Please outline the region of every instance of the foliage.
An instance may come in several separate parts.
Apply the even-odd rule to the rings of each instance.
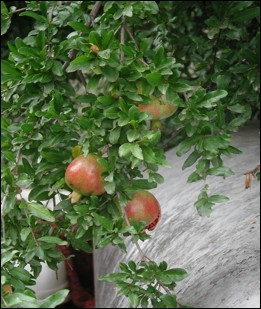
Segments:
[[[126,250],[124,239],[128,235],[135,244],[151,237],[143,233],[144,223],[126,226],[118,207],[124,208],[134,191],[154,188],[164,180],[158,171],[160,165],[169,166],[165,159],[164,150],[170,130],[172,139],[177,146],[177,156],[189,153],[182,168],[195,167],[187,182],[204,180],[204,186],[194,206],[200,215],[209,215],[215,203],[227,201],[227,197],[217,194],[210,195],[205,181],[209,175],[225,177],[234,174],[230,168],[223,165],[222,157],[241,152],[230,144],[232,134],[258,111],[259,89],[259,3],[255,1],[227,1],[225,6],[222,2],[206,1],[202,2],[160,1],[158,5],[153,1],[105,1],[93,16],[97,3],[90,1],[27,1],[24,10],[8,9],[2,0],[1,34],[8,32],[14,13],[32,19],[35,25],[24,39],[17,37],[13,43],[7,42],[10,52],[7,60],[2,60],[2,149],[1,192],[3,197],[1,210],[2,218],[2,246],[4,262],[2,266],[2,285],[11,284],[14,294],[3,293],[2,305],[6,307],[31,305],[40,307],[32,291],[24,288],[33,284],[41,269],[41,261],[46,261],[53,270],[63,258],[57,247],[66,244],[91,253],[90,239],[96,249],[110,243]],[[125,286],[132,279],[132,292],[129,296],[132,307],[145,306],[149,299],[154,307],[174,308],[176,303],[175,295],[161,293],[162,285],[173,289],[177,280],[174,269],[169,269],[165,262],[158,265],[153,262],[137,265],[132,262],[120,265],[122,272],[102,278],[117,283],[122,295],[126,295]],[[65,169],[76,153],[80,148],[84,155],[92,153],[101,157],[100,161],[105,167],[106,193],[100,196],[85,197],[73,206],[68,199],[69,190],[64,181]],[[166,95],[167,100],[178,106],[178,111],[171,117],[163,122],[163,131],[149,129],[150,116],[136,108],[139,102],[148,103],[152,94],[156,96]],[[25,188],[30,188],[29,202],[22,198],[19,193]],[[46,206],[46,200],[61,200],[51,211]],[[33,270],[33,275],[23,269],[29,263]],[[143,93],[138,92],[138,84],[142,85]],[[145,294],[143,284],[149,288]],[[61,299],[60,293],[53,303]]]

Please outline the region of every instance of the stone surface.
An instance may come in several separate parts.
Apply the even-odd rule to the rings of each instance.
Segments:
[[[162,219],[155,231],[151,233],[152,239],[140,244],[147,256],[157,262],[166,260],[170,267],[180,267],[186,269],[190,276],[178,283],[175,292],[180,303],[198,308],[260,308],[260,181],[252,181],[252,187],[246,190],[244,186],[245,177],[244,173],[253,169],[260,163],[260,133],[258,124],[252,124],[240,130],[233,137],[232,145],[244,151],[241,155],[234,155],[229,158],[224,158],[224,165],[230,167],[236,174],[225,179],[221,177],[209,177],[207,181],[210,194],[222,194],[230,196],[229,202],[216,204],[210,217],[200,217],[193,205],[203,185],[203,181],[189,184],[185,181],[194,168],[192,167],[182,171],[181,167],[187,156],[177,157],[174,148],[166,153],[167,158],[173,167],[169,169],[163,168],[160,172],[165,177],[165,182],[152,191],[159,201],[162,207]],[[125,262],[131,259],[137,261],[141,260],[133,243],[128,243],[127,254],[122,253],[117,247],[108,246],[96,251],[94,256],[96,304],[96,308],[129,308],[129,303],[127,299],[117,297],[113,284],[97,280],[100,275],[117,271],[119,262]]]

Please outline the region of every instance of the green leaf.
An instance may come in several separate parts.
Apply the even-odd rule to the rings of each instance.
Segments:
[[[32,233],[32,229],[30,227],[26,227],[22,229],[20,233],[21,240],[24,242],[26,240],[30,233]]]
[[[193,151],[188,157],[185,161],[182,167],[182,170],[186,169],[188,167],[192,166],[201,156],[201,154],[196,151]]]
[[[107,182],[104,187],[106,192],[111,195],[115,193],[115,189],[116,185],[115,182]]]
[[[149,84],[153,86],[159,86],[161,83],[162,85],[163,79],[160,73],[156,72],[152,72],[154,73],[150,73],[146,75],[146,78]]]
[[[66,200],[63,200],[56,205],[55,204],[54,210],[64,210],[68,209],[72,207],[72,205],[69,199],[64,199]]]
[[[65,241],[55,236],[44,236],[39,238],[36,240],[40,241],[53,244],[62,245],[68,245],[67,241]]]
[[[144,159],[143,156],[141,147],[137,144],[134,144],[133,146],[132,144],[131,151],[134,157],[136,157],[138,159],[142,160]]]
[[[121,132],[121,127],[116,127],[116,128],[112,130],[109,134],[109,140],[111,144],[116,144],[118,142]]]
[[[8,252],[2,253],[1,254],[1,267],[3,267],[5,263],[6,263],[13,260],[16,254],[20,252],[17,250],[13,250]]]
[[[89,80],[87,84],[87,87],[86,88],[88,92],[92,92],[93,90],[97,90],[97,87],[99,83],[100,77],[101,76],[97,76],[95,75],[93,76],[89,79]]]
[[[176,296],[175,295],[171,295],[165,294],[166,295],[161,295],[160,298],[164,303],[166,306],[166,308],[177,308]]]
[[[128,299],[129,297],[131,307],[136,308],[137,308],[140,302],[140,299],[138,295],[133,293],[129,293],[131,294],[128,294]]]
[[[172,89],[177,92],[185,92],[191,89],[191,86],[187,84],[179,82],[175,83],[172,84]]]
[[[89,35],[89,42],[95,45],[100,48],[102,44],[101,43],[101,38],[97,31],[91,31]]]
[[[116,107],[110,107],[104,111],[104,116],[110,119],[117,119],[119,116],[119,109]]]
[[[27,204],[29,212],[32,214],[37,217],[47,221],[54,222],[55,222],[55,218],[53,216],[47,208],[47,207],[37,203],[29,203]]]
[[[176,151],[177,156],[181,156],[189,151],[191,147],[195,144],[196,140],[200,137],[195,138],[193,137],[189,138],[187,138],[180,143],[178,145]]]
[[[191,183],[202,179],[202,177],[196,172],[194,172],[190,174],[187,180],[188,183]]]
[[[136,179],[138,180],[133,180],[131,184],[131,189],[133,188],[138,189],[142,189],[149,190],[157,187],[157,183],[153,182],[149,182],[148,180],[144,179]],[[127,187],[126,188],[127,190]]]
[[[4,14],[8,14],[8,10],[4,1],[1,1],[1,13]]]
[[[203,100],[199,103],[196,105],[199,107],[211,108],[215,106],[216,105],[215,103],[219,101],[222,98],[226,97],[228,93],[227,91],[223,90],[216,90],[206,94],[206,95]]]
[[[244,106],[240,104],[236,104],[228,106],[228,109],[232,111],[232,112],[239,113],[244,113],[246,110]]]
[[[250,20],[256,17],[260,16],[260,8],[258,7],[255,7],[247,9],[243,11],[242,11],[236,15],[237,16],[231,18],[231,22],[242,22]]]
[[[74,72],[78,70],[87,71],[90,69],[90,65],[91,65],[90,61],[90,57],[87,55],[83,55],[76,57],[70,64],[66,70],[68,72]]]
[[[112,281],[118,282],[116,281],[126,280],[129,276],[128,274],[124,273],[110,273],[112,274],[103,275],[105,276],[100,276],[99,280],[103,281],[114,282]]]
[[[9,192],[6,202],[6,204],[4,210],[4,214],[5,212],[7,213],[14,208],[14,206],[16,202],[16,194],[15,192],[11,192],[10,194]]]
[[[64,290],[59,290],[59,291],[49,296],[43,300],[39,300],[40,306],[40,308],[56,308],[56,307],[64,302],[66,298],[70,291],[67,289],[62,289]]]
[[[25,282],[29,280],[30,280],[31,276],[29,272],[26,270],[22,268],[18,267],[15,267],[10,270],[9,271],[11,275],[17,279]]]
[[[105,49],[107,50],[103,50],[98,52],[98,56],[102,59],[110,59],[111,53],[110,49]]]
[[[74,30],[87,33],[89,32],[88,26],[87,28],[82,22],[75,21],[71,21],[67,23],[70,27],[71,26]]]
[[[133,15],[133,9],[132,5],[128,5],[123,9],[122,14],[124,16],[132,17]],[[128,4],[128,2],[125,3]]]
[[[208,216],[210,215],[212,211],[212,207],[214,204],[207,201],[207,199],[203,198],[199,198],[194,204],[195,208],[196,206],[197,211],[200,216]]]
[[[139,138],[140,134],[137,130],[131,129],[129,131],[128,129],[126,136],[127,134],[127,138],[130,143],[134,141]]]
[[[38,302],[36,298],[31,296],[26,295],[23,291],[23,293],[16,292],[12,294],[7,296],[6,299],[6,300],[8,304],[8,308],[38,308]]]
[[[216,203],[225,202],[229,200],[230,199],[226,196],[222,195],[211,195],[213,196],[209,196],[208,201],[212,203]]]
[[[102,44],[103,49],[107,49],[109,47],[113,40],[114,35],[114,31],[112,30],[108,32],[103,39]]]
[[[223,167],[212,168],[208,170],[208,174],[210,175],[221,176],[227,176],[234,175],[234,173],[230,168],[222,166]]]
[[[118,73],[117,69],[107,66],[103,67],[101,67],[101,70],[103,74],[106,78],[107,79],[111,82],[115,82],[118,79],[119,75],[119,71]]]
[[[180,281],[187,277],[188,273],[183,269],[179,268],[172,268],[174,269],[170,269],[165,272],[170,276],[172,280],[176,282],[176,281]]]
[[[156,276],[157,280],[159,280],[162,284],[166,285],[164,284],[168,285],[173,283],[173,281],[170,277],[166,272],[160,272],[156,274]]]
[[[241,154],[242,152],[242,151],[235,147],[231,146],[230,145],[227,149],[230,153],[237,154]]]
[[[119,156],[122,157],[132,153],[132,149],[133,145],[130,143],[126,143],[122,144],[119,148]]]
[[[99,215],[95,213],[93,215],[95,222],[99,224],[107,230],[110,231],[113,229],[113,224],[112,220],[109,219],[103,216]]]
[[[140,46],[140,50],[142,53],[146,53],[146,51],[147,51],[150,44],[150,42],[148,38],[143,38],[141,41]]]
[[[20,13],[20,16],[28,16],[33,18],[38,21],[42,22],[47,23],[47,18],[41,15],[39,15],[35,13],[30,11],[28,11]]]
[[[129,261],[128,264],[129,268],[134,272],[136,272],[137,266],[136,268],[136,263],[133,261]]]
[[[9,15],[7,14],[2,14],[1,12],[1,36],[5,34],[8,30],[11,24],[11,19]],[[4,1],[1,1],[1,5],[2,3]]]

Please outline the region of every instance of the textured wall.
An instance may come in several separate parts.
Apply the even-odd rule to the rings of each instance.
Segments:
[[[186,269],[189,274],[187,278],[177,284],[175,292],[180,303],[200,308],[260,308],[260,185],[259,181],[253,181],[250,189],[244,190],[244,172],[251,170],[260,162],[260,131],[256,124],[251,124],[234,135],[232,145],[241,149],[243,154],[224,159],[224,164],[232,169],[236,174],[225,179],[221,177],[209,177],[210,194],[220,194],[229,195],[229,202],[216,204],[210,218],[199,217],[193,205],[204,183],[200,182],[190,184],[186,183],[187,176],[193,171],[193,167],[182,172],[181,168],[186,156],[180,158],[175,155],[175,148],[166,153],[168,161],[173,165],[171,169],[160,169],[166,181],[156,189],[152,190],[162,206],[162,218],[156,230],[152,234],[152,239],[142,243],[141,246],[149,257],[157,262],[166,260],[170,267],[180,267]],[[139,256],[134,244],[128,243],[128,253],[124,254],[115,247],[110,246],[97,250],[94,255],[95,268],[96,308],[125,308],[129,307],[127,299],[116,297],[116,291],[111,283],[103,282],[96,280],[100,275],[117,271],[117,265],[130,259],[139,261]]]

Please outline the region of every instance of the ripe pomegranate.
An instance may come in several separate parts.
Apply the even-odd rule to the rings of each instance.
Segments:
[[[160,206],[159,202],[157,200],[154,195],[149,192],[144,190],[139,190],[141,191],[136,192],[132,200],[129,200],[126,206],[125,207],[125,212],[129,220],[131,219],[137,222],[145,221],[146,223],[145,229],[152,230],[154,229],[159,221],[161,213]]]
[[[104,189],[105,182],[101,175],[106,169],[98,162],[99,157],[93,154],[89,154],[85,157],[82,155],[74,159],[68,166],[65,173],[65,180],[68,186],[74,190],[71,196],[71,203],[78,201],[82,195],[86,196],[93,195],[102,195],[105,191],[105,187]]]
[[[169,117],[176,112],[177,108],[175,105],[168,101],[167,101],[165,96],[162,96],[158,98],[154,96],[151,96],[151,102],[148,104],[139,104],[138,107],[140,111],[145,112],[151,115],[152,116],[152,120],[159,120],[164,119]]]

